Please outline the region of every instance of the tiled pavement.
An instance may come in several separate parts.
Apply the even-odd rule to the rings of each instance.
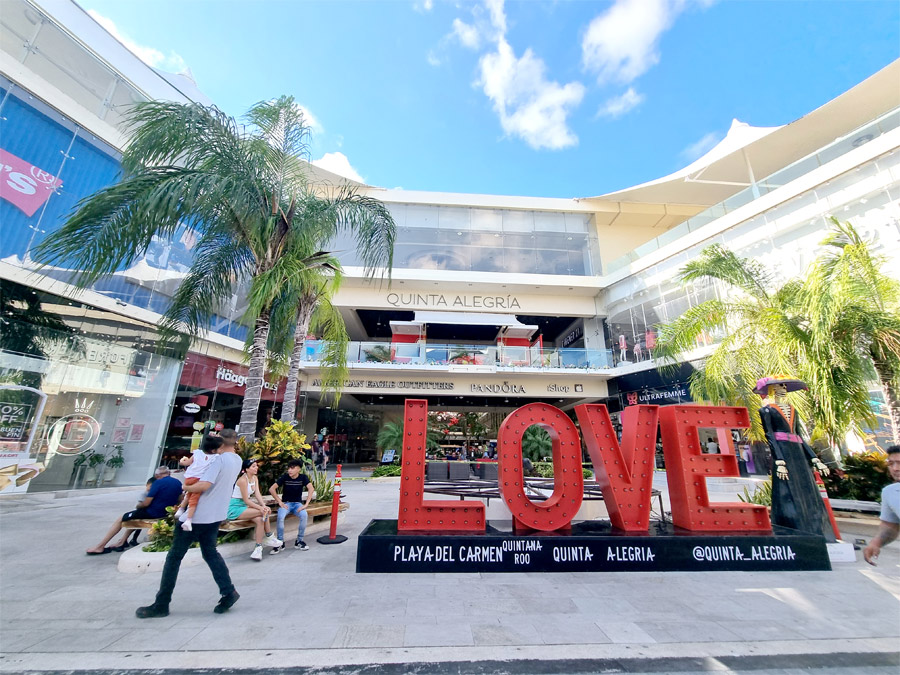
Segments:
[[[205,565],[183,569],[168,618],[144,621],[134,618],[134,609],[153,600],[159,573],[125,574],[116,571],[116,554],[91,558],[84,555],[116,514],[131,508],[139,490],[65,496],[32,495],[0,503],[0,669],[10,672],[31,669],[213,668],[336,667],[341,664],[471,662],[531,659],[552,663],[564,659],[698,658],[896,652],[900,642],[900,546],[888,546],[877,569],[862,562],[835,565],[835,571],[795,573],[701,573],[427,574],[361,575],[355,574],[355,537],[372,517],[395,518],[398,482],[345,482],[345,496],[351,506],[340,529],[351,540],[338,546],[321,546],[310,536],[308,553],[290,549],[257,563],[242,555],[227,560],[242,599],[229,614],[215,615],[216,588]],[[896,667],[863,660],[854,672],[875,674]],[[752,672],[787,672],[802,665],[759,664]],[[849,666],[839,660],[819,665],[834,674]]]

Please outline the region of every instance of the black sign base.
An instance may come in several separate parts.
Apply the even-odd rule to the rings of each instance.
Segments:
[[[357,573],[417,573],[664,571],[777,571],[832,570],[824,537],[776,526],[772,534],[736,532],[732,533],[699,534],[685,531],[666,523],[652,524],[647,534],[626,534],[612,529],[608,521],[586,521],[574,524],[567,532],[513,534],[511,521],[490,521],[484,533],[397,533],[397,520],[372,520],[358,538]]]

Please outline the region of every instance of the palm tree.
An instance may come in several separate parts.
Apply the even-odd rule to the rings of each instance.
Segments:
[[[323,391],[334,392],[335,402],[339,401],[340,391],[347,374],[346,359],[346,349],[349,339],[343,318],[340,313],[331,303],[331,298],[341,282],[340,267],[336,266],[332,276],[319,275],[318,270],[310,270],[310,274],[300,275],[277,303],[277,308],[273,315],[278,315],[285,326],[272,334],[279,336],[275,341],[270,341],[269,349],[276,354],[283,355],[288,359],[287,381],[282,405],[281,420],[292,422],[296,416],[297,391],[299,387],[299,373],[308,333],[312,329],[320,334],[325,347],[321,362],[323,369]]]
[[[123,180],[84,200],[67,223],[38,246],[33,257],[43,264],[63,263],[77,270],[74,281],[83,287],[132,263],[147,250],[153,236],[170,237],[183,225],[196,229],[199,238],[191,268],[175,293],[159,327],[166,337],[183,332],[192,337],[207,329],[210,317],[248,281],[245,321],[252,327],[248,377],[240,420],[240,436],[251,439],[255,434],[273,307],[290,281],[312,269],[330,270],[333,258],[314,246],[343,230],[354,232],[366,274],[370,275],[391,265],[395,227],[389,212],[376,200],[356,194],[349,187],[332,191],[345,206],[334,218],[311,225],[301,217],[305,205],[315,193],[307,181],[307,144],[309,129],[293,97],[258,103],[247,113],[248,128],[212,106],[158,102],[138,103],[127,116],[131,141],[123,156]]]
[[[548,432],[544,429],[536,425],[532,425],[526,429],[522,436],[522,448],[523,456],[534,462],[540,462],[552,454],[552,440]]]
[[[810,387],[808,395],[798,394],[789,396],[803,419],[814,424],[815,433],[840,444],[850,429],[858,430],[872,421],[865,379],[856,362],[845,351],[843,359],[835,359],[836,350],[824,350],[822,341],[815,338],[808,300],[808,287],[794,279],[776,288],[773,276],[758,262],[741,258],[718,244],[705,248],[701,255],[683,268],[680,277],[686,283],[707,279],[718,281],[725,287],[728,297],[701,303],[661,329],[655,356],[668,361],[696,347],[696,338],[706,332],[725,331],[725,337],[690,379],[690,391],[694,399],[743,406],[755,412],[761,405],[761,398],[752,392],[756,381],[763,376],[782,373],[794,375],[804,380]],[[750,439],[763,440],[763,434],[758,415],[751,415]]]
[[[395,456],[398,460],[402,455],[404,429],[402,424],[394,422],[386,422],[377,435],[376,444],[379,449],[384,450],[393,448],[397,451]],[[426,449],[431,450],[440,450],[440,445],[438,438],[439,434],[435,430],[428,428],[426,432]]]
[[[894,443],[900,442],[900,297],[900,283],[881,272],[887,260],[873,254],[871,246],[849,223],[842,223],[832,216],[832,231],[822,243],[825,249],[812,266],[808,279],[805,298],[812,321],[811,332],[816,349],[844,371],[855,372],[860,379],[878,379],[888,411]]]

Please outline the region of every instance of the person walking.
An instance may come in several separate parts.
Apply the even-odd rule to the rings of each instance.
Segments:
[[[173,542],[165,561],[158,592],[153,604],[136,609],[137,618],[149,618],[164,617],[169,614],[169,607],[182,560],[193,542],[199,542],[202,556],[208,566],[219,589],[220,599],[213,612],[223,613],[236,603],[240,596],[234,587],[226,563],[216,548],[219,525],[225,518],[233,487],[239,473],[242,461],[235,451],[237,435],[233,430],[223,430],[218,437],[208,437],[204,440],[206,452],[211,452],[211,447],[218,447],[219,460],[214,468],[207,472],[195,485],[186,486],[185,491],[201,493],[193,519],[192,530],[188,531],[178,527],[174,528]]]
[[[864,560],[874,566],[883,546],[888,544],[896,539],[900,533],[900,445],[894,445],[887,448],[887,466],[894,483],[886,486],[882,489],[881,500],[880,526],[879,531],[866,547],[863,552]]]

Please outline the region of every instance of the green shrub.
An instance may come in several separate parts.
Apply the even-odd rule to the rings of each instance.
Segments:
[[[146,552],[167,552],[171,548],[174,537],[174,530],[176,526],[174,517],[175,507],[167,507],[166,511],[167,515],[154,523],[149,532],[149,542],[141,548]],[[243,539],[253,532],[253,528],[228,532],[218,535],[217,544],[223,544],[238,541]],[[198,548],[200,543],[196,541],[191,544],[191,548]]]
[[[738,496],[741,501],[747,503],[767,506],[771,507],[772,503],[772,486],[771,479],[757,485],[752,493],[749,492],[746,486],[743,488],[744,494]]]
[[[287,469],[288,462],[293,459],[301,459],[308,463],[306,453],[311,447],[306,441],[306,436],[296,431],[290,423],[272,419],[261,437],[257,440],[249,443],[243,438],[238,440],[237,453],[244,459],[254,458],[258,460],[258,478],[261,493],[265,495],[270,487]],[[312,475],[307,469],[306,473],[313,479]]]
[[[534,469],[534,473],[538,476],[545,478],[552,478],[554,475],[552,462],[535,462],[533,465]],[[589,469],[583,467],[582,471],[584,479],[589,479],[593,477],[593,472]]]
[[[886,454],[881,451],[872,451],[864,453],[851,455],[843,460],[843,469],[832,469],[829,476],[823,478],[829,496],[833,498],[866,501],[880,502],[882,488],[892,482],[887,466]]]
[[[376,467],[372,473],[372,477],[385,477],[400,476],[402,472],[402,468],[400,465],[392,464],[387,465],[383,465]]]

